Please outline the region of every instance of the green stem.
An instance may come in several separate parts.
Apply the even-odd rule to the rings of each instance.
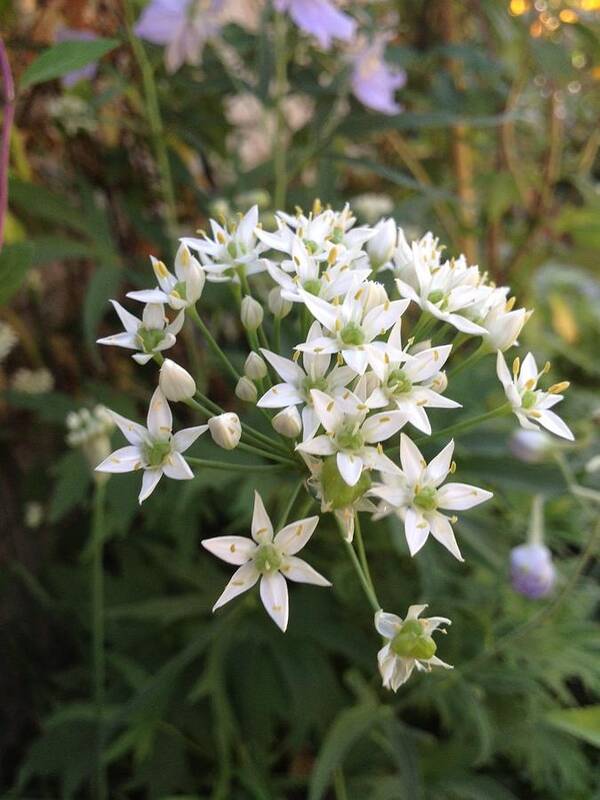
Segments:
[[[232,471],[245,472],[249,474],[253,472],[270,472],[277,471],[281,472],[281,466],[278,464],[242,464],[231,462],[225,462],[189,457],[186,454],[186,461],[195,466],[211,469],[227,471]]]
[[[274,342],[275,352],[280,355],[281,352],[281,319],[277,316],[274,321]]]
[[[239,442],[238,447],[239,449],[258,455],[263,458],[272,460],[284,465],[296,468],[299,465],[293,460],[265,450],[243,442]]]
[[[482,414],[465,420],[456,424],[442,429],[433,433],[429,436],[421,436],[414,439],[416,444],[424,443],[442,437],[452,437],[464,431],[479,425],[490,420],[510,413],[512,409],[510,403],[506,403],[501,406],[488,412]]]
[[[482,341],[478,348],[461,362],[453,369],[448,374],[448,378],[450,379],[456,376],[466,368],[474,365],[480,361],[483,357],[491,352],[486,342]]]
[[[96,720],[96,736],[94,782],[94,800],[106,800],[107,796],[106,774],[103,761],[105,684],[105,630],[104,607],[104,571],[103,567],[105,494],[106,482],[97,482],[95,486],[92,521],[92,544],[93,548],[92,567],[92,657],[93,691]]]
[[[177,238],[177,220],[175,198],[172,176],[156,87],[153,70],[142,43],[135,35],[133,31],[133,13],[130,0],[125,0],[124,4],[126,28],[129,42],[141,73],[144,93],[145,110],[152,137],[159,173],[162,194],[166,205],[165,214],[169,238],[175,242]]]
[[[334,772],[334,786],[335,796],[336,800],[348,800],[348,796],[343,770],[340,766]]]
[[[356,543],[360,562],[364,572],[365,576],[369,583],[374,594],[375,593],[373,581],[371,576],[363,538],[358,511],[355,514],[355,532],[354,536]]]
[[[231,376],[233,380],[238,382],[240,375],[224,352],[220,347],[199,315],[194,306],[189,306],[186,310],[188,315],[194,322],[201,332],[210,348],[220,361],[224,368]]]
[[[285,525],[291,513],[291,511],[301,489],[304,484],[304,477],[297,484],[292,492],[279,520],[277,528],[277,531],[281,530]]]
[[[345,532],[338,521],[339,531],[352,563],[357,574],[362,587],[365,594],[375,613],[380,610],[381,606],[378,600],[374,589],[367,579],[357,555],[351,542],[346,537]]]
[[[287,183],[286,145],[285,138],[285,118],[283,106],[283,101],[285,96],[287,79],[286,22],[284,14],[276,11],[275,16],[275,39],[274,43],[275,57],[275,83],[276,125],[274,163],[275,190],[274,195],[274,209],[285,209]]]

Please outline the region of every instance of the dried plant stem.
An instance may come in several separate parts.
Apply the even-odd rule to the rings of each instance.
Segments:
[[[0,37],[0,73],[2,77],[4,100],[2,127],[0,138],[0,252],[3,246],[5,225],[8,206],[8,174],[10,147],[10,139],[15,110],[15,94],[13,78],[4,43]]]

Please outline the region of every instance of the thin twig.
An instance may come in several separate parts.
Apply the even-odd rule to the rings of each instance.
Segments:
[[[0,252],[3,246],[5,225],[8,206],[8,175],[10,148],[10,139],[15,110],[15,93],[12,73],[4,43],[0,37],[0,72],[2,76],[4,102],[1,137],[0,142]]]

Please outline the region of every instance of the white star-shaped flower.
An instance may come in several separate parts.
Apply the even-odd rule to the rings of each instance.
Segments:
[[[247,276],[266,270],[266,262],[259,256],[267,247],[257,240],[258,208],[255,204],[237,223],[223,226],[211,219],[210,222],[213,238],[209,238],[206,234],[201,238],[184,237],[180,240],[190,248],[198,252],[209,281],[216,282],[239,281],[237,269],[243,267]]]
[[[451,345],[426,348],[413,355],[403,353],[400,332],[400,322],[392,330],[388,342],[394,352],[402,353],[402,358],[390,357],[389,350],[381,351],[377,350],[374,363],[378,363],[377,374],[381,382],[372,392],[365,402],[371,408],[385,408],[391,405],[403,412],[410,423],[423,433],[431,434],[431,426],[424,408],[459,408],[460,404],[436,392],[429,384],[432,378],[438,374],[450,355]]]
[[[454,471],[452,460],[454,441],[450,442],[428,465],[417,446],[405,434],[401,434],[400,455],[402,470],[400,475],[383,475],[384,483],[373,486],[368,493],[384,500],[384,505],[380,511],[380,516],[385,516],[391,512],[396,513],[404,522],[405,533],[410,552],[413,556],[423,547],[430,533],[458,559],[463,560],[455,538],[451,523],[456,522],[455,518],[450,519],[438,510],[467,510],[493,497],[491,492],[464,483],[449,483],[442,486],[448,474]]]
[[[173,420],[169,405],[161,390],[157,388],[152,396],[147,417],[147,428],[111,411],[111,417],[130,444],[115,451],[96,467],[97,472],[120,473],[140,470],[144,471],[139,499],[140,505],[153,492],[162,475],[177,480],[188,480],[193,478],[193,473],[182,455],[209,427],[205,425],[183,429],[173,434],[172,429]]]
[[[163,303],[148,303],[144,308],[141,320],[129,312],[115,300],[110,300],[125,329],[122,333],[114,334],[97,340],[97,344],[110,345],[140,351],[131,357],[140,364],[145,364],[152,359],[155,353],[171,348],[176,343],[176,336],[180,331],[184,322],[184,312],[180,311],[171,323],[165,316]]]
[[[321,586],[328,586],[332,584],[296,555],[306,544],[317,526],[320,517],[315,516],[289,523],[274,536],[273,526],[259,494],[256,491],[251,531],[252,539],[239,536],[223,536],[202,540],[202,545],[214,555],[227,562],[239,566],[213,607],[214,611],[238,595],[251,588],[260,580],[260,596],[266,611],[283,632],[287,628],[289,612],[288,592],[286,579]]]
[[[295,349],[316,354],[325,353],[341,353],[344,360],[358,375],[363,375],[369,363],[375,369],[373,343],[377,336],[382,335],[398,321],[409,304],[408,300],[386,301],[374,307],[370,307],[366,302],[370,294],[363,285],[356,290],[348,293],[341,304],[329,303],[302,290],[298,290],[302,300],[315,318],[326,328],[330,335],[297,345]],[[386,343],[379,343],[379,349],[386,349]]]
[[[524,428],[530,430],[539,430],[540,426],[557,435],[570,441],[574,440],[573,434],[564,421],[550,409],[562,400],[563,396],[560,392],[569,387],[568,382],[558,383],[547,392],[537,389],[538,380],[547,370],[538,371],[534,356],[530,353],[526,356],[521,366],[519,359],[515,359],[513,366],[513,375],[511,376],[502,352],[498,350],[497,361],[497,375],[504,388],[505,393],[520,424]]]
[[[151,262],[159,287],[154,289],[128,292],[127,297],[146,303],[166,303],[173,309],[180,310],[196,304],[202,294],[206,278],[204,270],[196,258],[192,256],[188,248],[183,243],[178,249],[175,259],[175,276],[170,272],[163,262],[151,256]]]
[[[267,259],[267,268],[274,281],[280,285],[283,297],[293,302],[303,302],[297,289],[301,288],[313,295],[329,300],[346,294],[356,288],[367,279],[371,271],[368,265],[363,269],[353,268],[353,264],[345,260],[337,261],[337,248],[330,249],[327,269],[321,271],[321,261],[307,250],[307,246],[296,236],[291,245],[291,259],[282,261],[280,265]]]
[[[393,411],[375,414],[367,418],[368,409],[362,401],[348,390],[341,396],[333,398],[319,390],[312,390],[311,395],[315,412],[326,433],[301,443],[295,449],[311,455],[326,456],[336,455],[337,468],[344,481],[350,486],[356,486],[364,469],[375,469],[385,473],[399,473],[399,468],[379,448],[371,446],[386,440],[401,429],[407,419],[401,412]]]
[[[285,382],[271,387],[258,401],[257,406],[268,408],[278,408],[302,404],[303,440],[313,438],[319,425],[319,419],[315,413],[311,396],[311,390],[317,388],[333,396],[338,395],[357,374],[348,366],[335,367],[328,373],[331,357],[329,353],[319,355],[307,352],[303,354],[304,369],[296,362],[283,357],[263,348],[262,353]],[[307,342],[322,337],[321,325],[315,321],[310,328]]]
[[[415,667],[421,671],[430,671],[435,666],[449,669],[453,668],[435,655],[437,647],[431,635],[443,625],[450,625],[452,621],[443,617],[419,618],[421,613],[426,609],[428,605],[413,605],[408,608],[407,614],[404,620],[397,615],[379,610],[375,615],[375,629],[387,641],[378,654],[378,664],[384,687],[396,692],[410,677]]]
[[[480,299],[482,292],[480,285],[481,277],[477,266],[468,267],[463,256],[439,264],[439,251],[434,250],[436,257],[432,258],[431,241],[412,242],[413,262],[410,269],[415,270],[404,277],[414,281],[412,286],[406,279],[398,278],[396,282],[400,295],[413,301],[425,311],[465,333],[476,335],[486,334],[485,329],[467,318],[467,310]]]

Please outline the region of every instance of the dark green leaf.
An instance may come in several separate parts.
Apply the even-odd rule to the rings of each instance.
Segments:
[[[20,82],[20,88],[26,88],[36,84],[57,78],[84,67],[90,63],[98,60],[119,45],[119,41],[114,39],[98,39],[89,41],[67,41],[56,44],[41,54],[25,71]]]
[[[5,305],[20,287],[32,262],[34,249],[30,242],[23,242],[4,246],[0,252],[0,305]]]

